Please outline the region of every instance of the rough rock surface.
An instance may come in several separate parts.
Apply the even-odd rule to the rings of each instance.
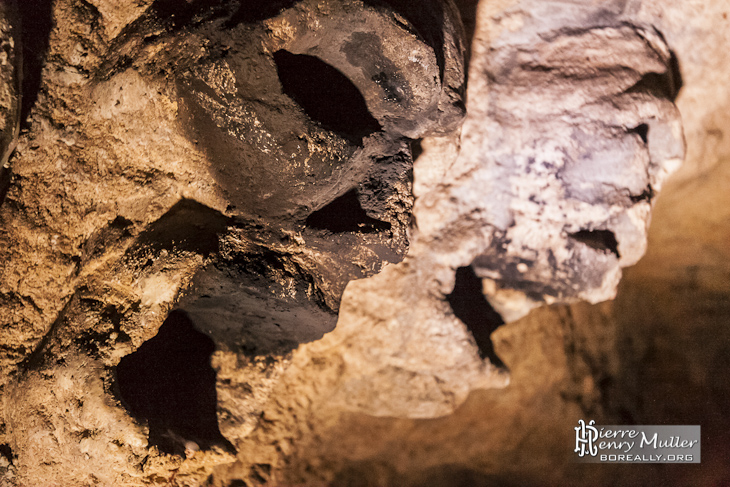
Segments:
[[[33,0],[13,13],[11,1],[0,5],[0,32],[7,60],[0,67],[0,104],[7,193],[0,208],[0,485],[406,485],[644,485],[658,477],[664,485],[718,485],[727,480],[727,384],[721,372],[728,364],[728,161],[729,65],[730,3],[695,0],[675,5],[653,0],[591,2],[511,0],[491,2],[412,2],[384,0],[238,2],[190,1]],[[572,463],[573,426],[586,416],[607,423],[703,424],[703,463],[699,469],[641,466],[583,468]],[[672,180],[684,152],[683,128],[687,138],[687,161]],[[22,103],[20,95],[20,43],[23,49]],[[650,210],[655,205],[654,221],[646,244]],[[464,116],[465,61],[469,72]]]
[[[455,131],[464,116],[464,38],[455,8],[432,1],[413,14],[397,2],[284,2],[254,5],[222,2],[87,3],[63,2],[34,4],[21,12],[30,81],[24,87],[29,113],[12,159],[12,180],[2,207],[2,285],[3,330],[2,380],[7,440],[19,484],[42,482],[124,484],[206,478],[219,462],[232,462],[236,444],[258,424],[262,405],[299,343],[316,340],[333,328],[346,283],[378,272],[384,264],[401,260],[407,249],[412,202],[412,139]],[[9,3],[5,13],[7,118],[3,151],[17,138],[18,74],[14,74],[13,19]],[[202,450],[183,468],[175,455],[186,439]],[[98,474],[111,444],[128,463]],[[66,471],[61,466],[84,453],[89,465]],[[95,401],[83,400],[84,389],[95,390]],[[114,409],[98,418],[101,405]],[[78,412],[65,411],[70,400]]]
[[[505,31],[488,46],[489,55],[478,56],[488,48],[476,42],[472,74],[474,99],[462,138],[462,172],[473,166],[486,173],[473,177],[459,193],[481,203],[487,220],[495,226],[495,236],[488,250],[477,256],[473,264],[479,276],[489,279],[488,295],[495,306],[509,320],[523,316],[531,303],[554,302],[576,297],[594,303],[614,298],[621,268],[635,264],[644,253],[651,203],[668,175],[677,170],[684,156],[684,141],[679,113],[673,103],[681,82],[670,50],[660,33],[649,25],[633,24],[630,12],[606,10],[599,15],[590,7],[553,9],[545,3],[531,7],[527,4],[504,14],[523,26],[513,32]],[[573,27],[564,26],[566,13],[573,19]],[[481,81],[475,74],[480,73],[490,81]]]
[[[3,51],[0,55],[0,203],[4,198],[10,183],[10,172],[9,158],[15,147],[19,129],[21,102],[22,67],[22,50],[20,46],[19,18],[15,2],[9,1],[0,5],[0,47]]]

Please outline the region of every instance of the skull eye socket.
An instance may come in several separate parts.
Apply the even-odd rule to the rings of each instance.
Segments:
[[[293,54],[285,50],[279,50],[273,55],[284,94],[293,99],[311,119],[327,130],[334,132],[355,144],[362,145],[362,139],[373,133],[381,130],[381,126],[368,109],[364,98],[355,85],[337,69],[314,56]]]
[[[618,242],[614,233],[609,230],[582,230],[568,235],[569,237],[576,241],[586,245],[591,248],[599,251],[614,254],[618,260],[620,256],[618,249]]]
[[[210,338],[197,330],[188,315],[181,311],[172,311],[161,327],[157,335],[141,345],[138,350],[122,358],[116,369],[117,382],[119,393],[132,414],[140,420],[149,423],[149,442],[167,453],[182,453],[184,440],[193,440],[205,449],[218,445],[228,449],[234,448],[222,435],[219,429],[217,415],[216,371],[210,366],[210,358],[216,346]]]

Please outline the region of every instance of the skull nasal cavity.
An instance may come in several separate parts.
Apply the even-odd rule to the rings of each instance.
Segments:
[[[381,130],[380,124],[373,118],[368,109],[364,98],[355,85],[337,69],[315,57],[307,55],[295,55],[283,49],[273,54],[278,74],[284,93],[295,101],[311,119],[326,129],[336,133],[356,144],[361,145],[363,137]]]
[[[306,220],[306,225],[314,229],[325,230],[334,233],[352,232],[369,233],[385,230],[389,230],[391,227],[390,223],[379,220],[369,217],[360,204],[355,190],[352,190],[333,201],[321,209],[312,213]]]
[[[133,415],[139,419],[147,421],[149,426],[149,442],[165,452],[181,454],[184,450],[184,441],[194,441],[202,448],[209,448],[214,445],[230,448],[229,444],[221,434],[218,426],[217,413],[216,375],[210,364],[210,359],[215,347],[211,339],[195,329],[189,317],[183,311],[172,311],[162,326],[157,335],[141,345],[137,351],[123,358],[117,367],[117,378],[120,394]]]

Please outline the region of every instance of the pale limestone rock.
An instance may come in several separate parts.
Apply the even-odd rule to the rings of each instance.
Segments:
[[[680,81],[670,49],[659,33],[616,4],[614,8],[555,2],[522,2],[499,17],[512,17],[515,27],[503,30],[483,47],[478,36],[473,50],[489,54],[472,59],[470,97],[469,116],[463,128],[460,156],[457,160],[451,200],[457,208],[443,223],[444,229],[467,208],[485,214],[484,220],[494,227],[494,237],[475,258],[473,265],[479,275],[489,281],[487,287],[492,304],[509,320],[517,319],[539,303],[583,299],[594,303],[614,297],[623,267],[635,264],[645,251],[651,203],[667,176],[678,168],[685,151],[679,114],[673,103]]]

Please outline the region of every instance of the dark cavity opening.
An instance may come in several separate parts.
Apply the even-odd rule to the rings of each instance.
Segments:
[[[667,71],[663,73],[647,73],[633,86],[626,92],[631,93],[648,93],[654,96],[672,101],[675,101],[683,85],[683,80],[681,74],[678,59],[672,51]]]
[[[312,120],[318,123],[324,128],[340,135],[355,144],[362,145],[362,138],[381,130],[381,126],[370,113],[362,95],[352,82],[334,67],[313,56],[305,55],[296,55],[281,49],[274,54],[278,74],[284,93],[295,101]]]
[[[14,458],[14,456],[11,447],[7,444],[0,444],[0,455],[4,456],[8,461],[12,463]]]
[[[478,0],[455,0],[455,4],[460,13],[465,32],[466,47],[465,60],[468,68],[471,52],[471,46],[473,39],[476,26]],[[464,72],[468,72],[467,68]]]
[[[172,250],[194,252],[206,255],[217,252],[219,243],[218,235],[225,232],[232,220],[215,210],[193,200],[181,200],[159,219],[151,224],[149,228],[140,234],[132,249],[132,253],[150,249],[154,251],[167,250]]]
[[[600,251],[613,253],[617,258],[621,258],[618,251],[618,244],[614,232],[607,230],[581,230],[575,233],[569,234],[571,238],[592,248]]]
[[[670,56],[669,65],[671,80],[670,100],[675,101],[680,91],[683,86],[683,79],[682,77],[678,59],[674,51],[670,51]]]
[[[412,140],[411,143],[411,153],[412,161],[415,162],[420,156],[423,152],[424,150],[422,144],[422,139],[417,139],[419,140]]]
[[[648,144],[648,137],[649,127],[647,123],[643,123],[629,130],[630,133],[635,133],[640,137],[644,144]]]
[[[455,316],[465,324],[471,333],[478,347],[481,357],[488,359],[494,366],[505,367],[505,365],[495,352],[491,337],[492,332],[505,323],[501,315],[494,310],[485,297],[482,290],[482,281],[475,273],[471,266],[457,268],[454,289],[447,299]]]
[[[183,2],[178,0],[156,0],[150,8],[150,11],[157,19],[162,21],[173,30],[178,30],[194,24],[226,14],[227,10],[227,6],[225,0],[188,0]]]
[[[49,44],[49,37],[53,26],[52,11],[54,2],[47,0],[25,0],[18,8],[21,22],[22,64],[22,70],[21,123],[23,127],[27,127],[28,123],[27,119],[33,106],[37,99],[41,84],[41,74]]]
[[[634,203],[638,203],[642,201],[650,201],[654,198],[655,194],[653,188],[649,184],[640,195],[630,195],[630,200]]]
[[[138,419],[147,421],[149,428],[149,443],[165,453],[183,455],[186,441],[193,441],[202,449],[209,449],[216,445],[231,452],[234,448],[222,435],[218,427],[217,414],[216,374],[210,364],[210,358],[215,348],[213,341],[207,336],[195,329],[193,323],[186,313],[177,310],[170,313],[155,337],[142,344],[138,350],[122,359],[116,369],[117,381],[121,397],[131,413]]]
[[[307,218],[306,225],[311,228],[329,231],[335,233],[351,232],[366,233],[371,233],[391,229],[390,223],[378,220],[368,216],[359,201],[356,190],[351,190],[333,201],[321,209],[314,212]]]
[[[9,167],[5,167],[4,165],[0,167],[0,207],[4,202],[11,185],[12,179],[12,172]]]

